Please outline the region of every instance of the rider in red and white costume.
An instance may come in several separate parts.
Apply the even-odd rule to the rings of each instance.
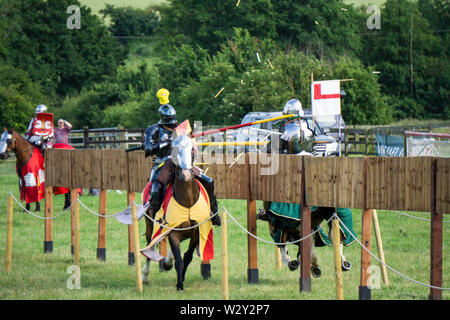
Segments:
[[[55,139],[54,137],[53,122],[47,121],[40,121],[38,114],[41,113],[45,113],[48,107],[42,104],[36,107],[36,116],[33,118],[31,120],[26,133],[25,134],[25,138],[30,142],[38,147],[42,152],[46,148],[52,148]],[[38,135],[34,133],[35,129],[40,129],[40,134]]]

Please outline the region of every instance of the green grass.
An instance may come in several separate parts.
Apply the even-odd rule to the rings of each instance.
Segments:
[[[176,275],[174,269],[167,273],[160,273],[156,263],[151,264],[150,285],[145,285],[142,296],[136,293],[134,268],[127,265],[127,228],[113,218],[107,219],[107,262],[96,260],[98,218],[81,207],[81,290],[68,290],[66,284],[71,275],[67,273],[68,267],[74,263],[70,251],[70,213],[53,220],[54,253],[43,255],[44,222],[22,211],[16,203],[14,207],[12,271],[5,273],[6,215],[6,200],[8,192],[12,191],[15,197],[19,197],[14,162],[0,162],[0,299],[44,299],[80,300],[113,299],[176,300],[180,299],[211,300],[221,299],[221,228],[214,228],[215,258],[212,262],[212,279],[205,281],[200,274],[200,260],[196,255],[187,273],[184,292],[176,292]],[[312,292],[299,294],[298,280],[299,272],[291,272],[284,266],[280,271],[275,267],[275,246],[258,242],[259,285],[247,284],[247,235],[228,218],[229,285],[230,299],[249,299],[253,300],[268,299],[331,300],[335,298],[333,264],[333,251],[331,247],[317,249],[323,274],[321,278],[312,280]],[[412,278],[429,284],[430,223],[412,219],[390,212],[379,212],[379,216],[386,258],[389,265]],[[429,289],[416,284],[388,271],[391,284],[386,287],[382,282],[381,289],[372,289],[372,299],[397,300],[428,299]],[[355,243],[343,252],[354,267],[344,274],[344,299],[358,299],[361,248]],[[443,273],[444,287],[450,287],[450,239],[449,224],[444,224]],[[221,201],[242,225],[246,226],[246,202],[238,199]],[[126,195],[111,191],[108,195],[108,214],[116,213],[126,207]],[[98,211],[98,197],[85,195],[80,200],[94,211]],[[258,236],[270,241],[266,222],[258,221]],[[361,210],[354,210],[354,225],[356,233],[361,236]],[[64,196],[54,196],[54,216],[62,211]],[[139,224],[141,245],[145,244],[144,231],[145,223],[142,219]],[[428,213],[414,213],[421,217],[429,217]],[[292,246],[290,255],[295,256],[296,247]],[[446,291],[443,299],[450,299],[450,293]],[[376,253],[376,244],[373,237],[373,249]],[[187,240],[182,247],[184,252],[187,246]],[[443,220],[450,220],[450,216],[446,215]]]

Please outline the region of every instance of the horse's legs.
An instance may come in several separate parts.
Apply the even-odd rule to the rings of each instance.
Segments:
[[[36,212],[39,212],[40,210],[40,202],[36,202],[35,209]]]
[[[142,283],[147,284],[149,283],[148,276],[149,276],[150,268],[150,259],[147,258],[142,270]],[[146,234],[147,245],[150,243],[153,229],[153,223],[146,217],[145,216],[146,228]],[[150,213],[150,211],[147,211],[147,213]]]
[[[149,282],[148,278],[150,270],[150,259],[147,258],[142,270],[142,283],[144,284],[148,284]]]
[[[185,274],[187,269],[193,258],[193,254],[199,242],[198,229],[197,229],[192,236],[189,245],[188,249],[185,253],[183,257],[183,262],[182,279],[184,282],[185,278]]]
[[[169,250],[168,253],[167,257],[162,260],[162,264],[161,264],[163,272],[164,271],[168,271],[172,269],[173,265],[174,258],[173,254],[171,250]]]
[[[340,247],[341,263],[342,271],[345,271],[343,272],[350,270],[352,266],[350,262],[346,260],[345,256],[343,254],[343,245],[341,242]]]
[[[169,241],[172,253],[173,253],[175,260],[175,267],[177,274],[177,290],[184,290],[183,283],[182,274],[183,264],[183,260],[181,256],[180,247],[180,242],[177,236],[178,232],[173,231],[169,233]]]
[[[26,203],[25,210],[30,211],[30,203]]]
[[[279,246],[281,254],[281,258],[283,263],[288,266],[289,262],[290,262],[290,258],[288,254],[287,246],[285,245],[281,246]]]
[[[318,278],[321,276],[321,272],[322,273],[318,263],[318,258],[315,252],[314,247],[313,245],[311,248],[311,275],[312,273],[313,277]]]

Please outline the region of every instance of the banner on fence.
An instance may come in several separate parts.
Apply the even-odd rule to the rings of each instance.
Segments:
[[[376,152],[377,156],[404,156],[404,140],[403,136],[397,136],[387,135],[376,133]]]

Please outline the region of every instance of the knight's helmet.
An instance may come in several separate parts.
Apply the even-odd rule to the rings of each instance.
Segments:
[[[158,111],[160,118],[159,124],[171,125],[175,125],[177,123],[176,112],[174,108],[172,106],[168,104],[163,104],[165,105],[161,105]]]
[[[299,116],[302,117],[304,116],[304,111],[303,113],[302,105],[300,101],[296,99],[291,99],[286,103],[282,113],[283,115],[294,114]]]
[[[38,114],[38,113],[42,113],[47,111],[47,106],[43,104],[41,104],[37,106],[36,109],[35,113]]]

